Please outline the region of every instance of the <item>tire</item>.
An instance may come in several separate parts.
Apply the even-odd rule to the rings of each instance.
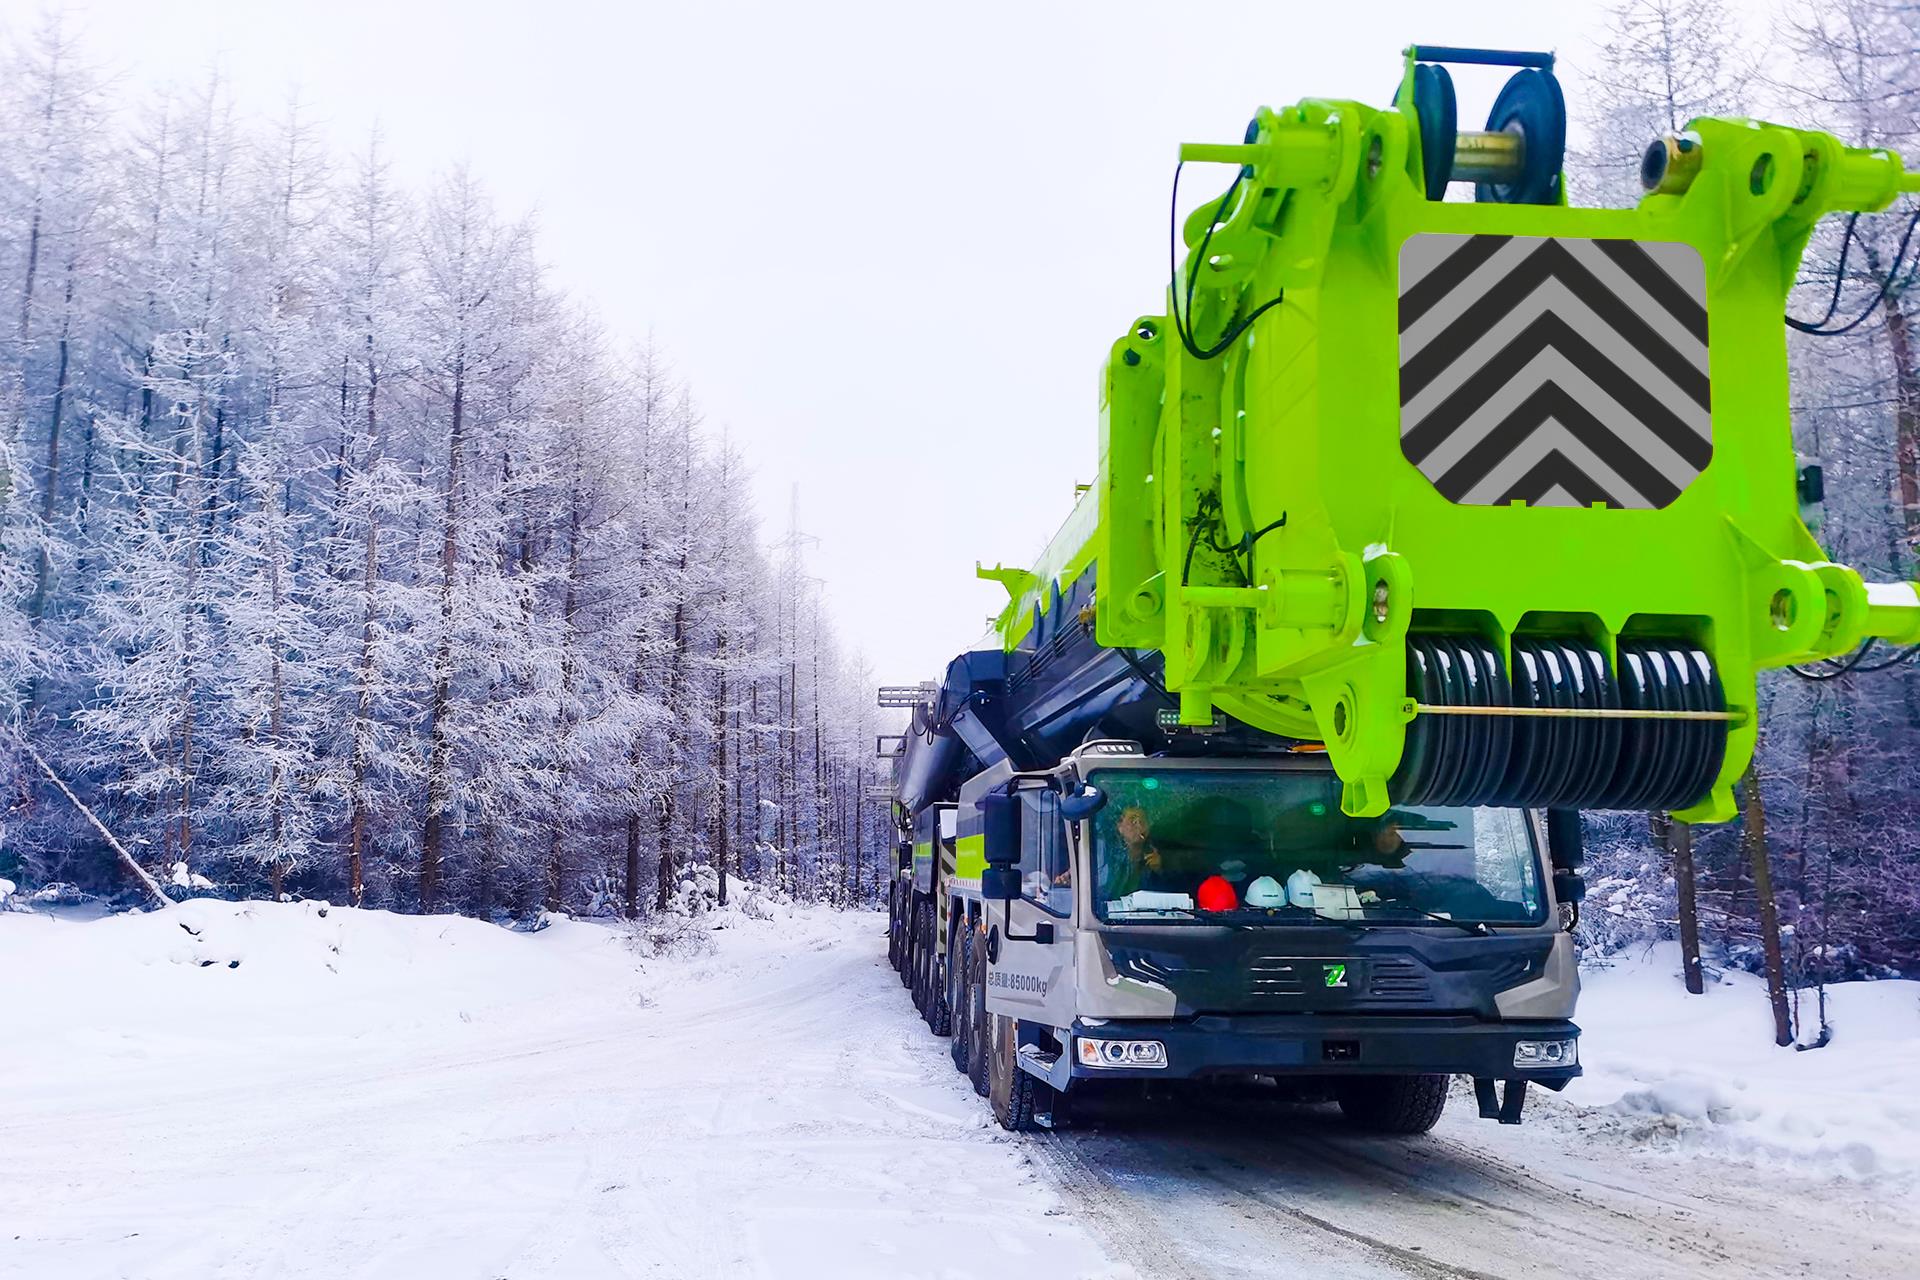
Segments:
[[[989,1067],[991,1022],[985,1006],[985,951],[984,934],[977,927],[969,932],[967,987],[967,1025],[970,1043],[968,1053],[968,1074],[976,1093],[982,1098],[989,1097]]]
[[[954,947],[950,953],[954,976],[953,1022],[950,1057],[956,1070],[964,1075],[970,1075],[969,1058],[972,1039],[971,1022],[972,928],[963,924],[956,932]]]
[[[1335,1096],[1347,1120],[1356,1127],[1370,1132],[1405,1136],[1424,1134],[1433,1128],[1443,1111],[1448,1095],[1449,1078],[1444,1074],[1398,1077],[1355,1077],[1335,1082]]]
[[[946,962],[933,955],[929,960],[928,995],[923,1017],[931,1033],[937,1037],[949,1037],[952,1029],[951,1007],[949,1003],[947,992]]]
[[[900,922],[900,979],[903,987],[912,990],[915,958],[913,927],[914,918],[910,888],[903,886],[901,891]]]
[[[989,1077],[989,1100],[994,1115],[1001,1127],[1011,1132],[1031,1132],[1041,1127],[1035,1119],[1036,1113],[1048,1111],[1051,1100],[1052,1088],[1019,1067],[1017,1060],[1017,1020],[998,1014],[991,1014]]]
[[[911,951],[910,986],[913,1007],[924,1015],[927,996],[926,974],[929,949],[926,936],[929,931],[926,918],[928,913],[927,903],[919,903],[913,909],[909,934]]]
[[[919,909],[920,921],[917,937],[919,981],[921,993],[920,1007],[924,1021],[935,993],[936,955],[934,940],[934,906],[930,900],[922,903]]]
[[[939,954],[937,945],[929,945],[928,996],[924,1016],[930,1030],[937,1038],[951,1035],[952,1025],[950,994],[953,959],[951,944],[944,959]],[[930,904],[928,932],[930,938],[938,938],[938,914]]]
[[[897,882],[889,886],[888,900],[889,908],[888,951],[888,962],[896,972],[901,968],[900,947],[900,931]]]

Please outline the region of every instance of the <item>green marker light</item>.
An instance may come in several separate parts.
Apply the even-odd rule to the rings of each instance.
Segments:
[[[1319,817],[1324,816],[1327,811],[1327,805],[1323,802],[1316,801],[1309,804],[1309,811],[1312,816]]]
[[[1153,790],[1158,788],[1159,782],[1157,778],[1149,777],[1143,780],[1143,788],[1147,790]]]

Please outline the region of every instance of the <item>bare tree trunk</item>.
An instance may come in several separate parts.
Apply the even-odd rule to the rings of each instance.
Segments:
[[[1894,377],[1894,409],[1901,526],[1905,533],[1905,547],[1909,557],[1920,540],[1920,372],[1915,365],[1910,321],[1898,291],[1890,290],[1883,302],[1889,351]]]
[[[630,812],[626,822],[625,894],[625,913],[628,919],[637,919],[639,914],[640,850],[640,820],[637,812]]]
[[[350,902],[358,908],[364,901],[364,871],[370,815],[368,780],[371,765],[375,652],[375,602],[378,573],[379,510],[377,504],[369,501],[365,514],[366,524],[362,580],[363,617],[358,665],[359,681],[352,759],[353,781],[348,868]],[[372,466],[380,454],[378,390],[379,375],[372,321],[373,307],[367,306],[368,324],[363,335],[366,394],[367,466]],[[343,421],[341,454],[344,466],[347,447]],[[343,417],[346,393],[343,373]]]
[[[373,675],[375,644],[375,588],[377,569],[378,514],[369,506],[364,542],[363,613],[352,759],[353,787],[348,858],[348,879],[351,905],[361,906],[364,898],[364,865],[367,842],[370,804],[368,794],[373,714]]]
[[[1685,987],[1690,994],[1703,995],[1704,989],[1700,952],[1695,867],[1691,824],[1673,820],[1668,829],[1668,845],[1671,852],[1678,899],[1678,918]]]
[[[64,410],[69,380],[75,264],[69,259],[63,313],[57,348],[56,379],[52,398],[46,459],[46,482],[41,505],[41,518],[44,530],[50,530],[56,514],[60,479],[60,449]],[[44,616],[50,584],[51,564],[47,540],[43,538],[37,555],[35,587],[29,611],[31,618],[37,622]],[[31,700],[37,703],[39,690],[37,679]]]
[[[656,842],[658,852],[656,909],[665,910],[677,881],[676,856],[672,846],[677,800],[676,790],[679,774],[682,668],[685,658],[685,601],[680,599],[675,605],[667,697],[666,757],[669,763],[670,775],[663,790]],[[686,559],[684,546],[680,564],[684,570]]]
[[[641,840],[640,797],[641,774],[645,759],[643,742],[637,733],[629,748],[630,781],[633,789],[626,822],[625,891],[625,913],[628,919],[638,919],[640,912],[640,848]],[[637,698],[643,687],[644,643],[636,642],[630,688]]]
[[[715,853],[718,875],[718,905],[725,906],[728,899],[728,867],[730,852],[730,825],[734,804],[729,803],[727,792],[732,781],[728,772],[728,682],[726,676],[727,637],[724,626],[717,640],[718,675],[716,729],[717,748],[714,827]]]
[[[569,517],[567,578],[562,601],[562,697],[556,728],[558,755],[556,792],[559,797],[565,797],[569,775],[572,728],[572,702],[577,664],[574,645],[577,616],[584,499],[576,483],[572,492]],[[566,877],[564,836],[568,818],[562,807],[556,804],[549,832],[549,910],[562,910]],[[523,550],[523,566],[530,566],[530,554]]]
[[[1757,773],[1750,767],[1744,783],[1743,838],[1756,892],[1769,998],[1772,1011],[1776,1045],[1785,1046],[1794,1042],[1787,996],[1777,908],[1772,887],[1763,803]]]
[[[122,865],[146,891],[159,907],[169,907],[173,904],[154,879],[132,856],[88,806],[83,803],[31,744],[22,739],[20,746],[56,787],[84,818],[106,841]]]
[[[27,241],[27,251],[21,310],[18,328],[18,338],[23,347],[30,337],[32,310],[42,232],[42,211],[39,197],[36,193]]]
[[[443,867],[446,817],[451,804],[452,699],[451,690],[455,574],[457,563],[457,532],[462,492],[461,477],[464,419],[464,352],[455,355],[451,424],[448,448],[448,471],[441,557],[441,630],[435,662],[431,708],[432,724],[427,785],[427,812],[424,826],[418,886],[421,911],[430,913],[437,904]]]
[[[280,747],[284,732],[284,662],[278,630],[278,616],[284,603],[280,559],[282,551],[276,540],[269,562],[270,595],[276,618],[270,665],[270,711],[268,731],[274,750],[271,786],[271,835],[274,851],[272,867],[274,901],[280,900],[284,870],[282,848],[285,831],[285,813],[287,786],[284,761]],[[273,502],[273,496],[267,495],[264,501]],[[283,517],[291,512],[283,506]]]
[[[195,514],[205,482],[201,427],[205,398],[203,389],[200,402],[193,407],[186,460],[188,495],[182,506],[189,535],[183,559],[183,682],[179,725],[181,782],[180,805],[177,817],[178,859],[184,862],[191,859],[193,835],[194,770],[193,742],[198,685],[197,626],[201,611],[197,592],[204,546]]]
[[[496,897],[497,829],[492,822],[487,822],[481,836],[481,850],[475,878],[473,910],[477,917],[484,920],[491,917]]]

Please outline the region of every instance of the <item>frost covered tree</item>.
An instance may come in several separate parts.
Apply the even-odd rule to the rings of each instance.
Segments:
[[[1591,42],[1589,58],[1578,70],[1578,115],[1585,137],[1573,147],[1569,167],[1579,201],[1625,207],[1640,198],[1639,164],[1648,144],[1659,137],[1680,132],[1696,116],[1748,113],[1753,104],[1746,95],[1756,73],[1750,30],[1735,6],[1722,0],[1625,0],[1607,9]]]
[[[696,398],[651,344],[635,356],[546,278],[531,223],[497,212],[479,177],[457,166],[422,192],[400,188],[378,135],[341,156],[328,153],[298,102],[245,124],[220,76],[116,103],[68,22],[54,17],[0,55],[0,600],[0,869],[18,881],[65,880],[105,894],[130,892],[118,854],[45,777],[22,772],[17,743],[40,751],[145,868],[233,893],[318,893],[368,905],[495,912],[652,910],[718,896],[723,877],[771,878],[799,895],[846,897],[845,865],[877,866],[885,845],[868,820],[864,847],[845,837],[866,727],[801,556],[776,560],[754,523],[748,462],[703,422]],[[776,795],[785,826],[770,832],[757,817]]]

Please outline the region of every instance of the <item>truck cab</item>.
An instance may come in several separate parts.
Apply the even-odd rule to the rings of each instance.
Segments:
[[[1571,937],[1555,894],[1554,862],[1577,866],[1577,851],[1551,851],[1542,813],[1522,809],[1399,805],[1374,818],[1343,813],[1338,778],[1322,753],[1278,751],[1245,757],[1149,754],[1133,741],[1093,741],[1048,771],[1018,772],[1003,761],[960,788],[959,832],[985,844],[983,988],[992,1097],[1002,1120],[1046,1122],[1057,1099],[1083,1080],[1258,1076],[1333,1094],[1361,1124],[1411,1133],[1430,1126],[1444,1103],[1447,1076],[1470,1075],[1485,1115],[1517,1123],[1529,1083],[1560,1089],[1579,1072],[1574,1008],[1579,986]]]

